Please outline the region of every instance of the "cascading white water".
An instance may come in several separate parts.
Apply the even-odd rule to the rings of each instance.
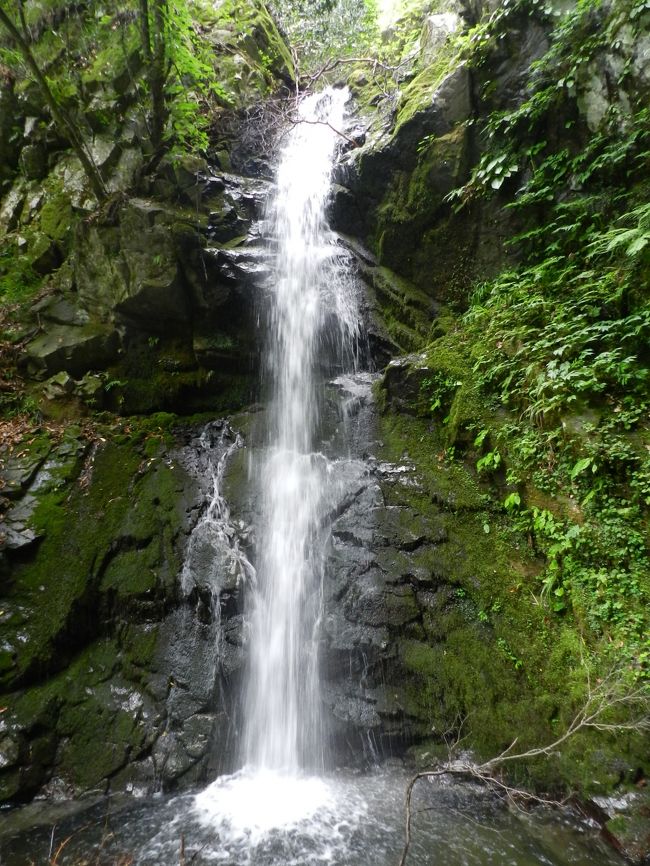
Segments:
[[[197,586],[207,589],[212,597],[214,615],[220,616],[219,597],[225,583],[251,583],[254,579],[254,569],[240,546],[236,530],[231,521],[229,506],[222,493],[224,472],[229,461],[237,450],[244,444],[241,436],[233,430],[228,423],[219,421],[206,426],[198,442],[207,459],[212,486],[208,507],[196,525],[190,538],[181,577],[181,588],[187,596]]]
[[[280,156],[276,192],[266,215],[275,261],[269,299],[265,370],[271,397],[266,441],[259,451],[258,472],[260,511],[255,578],[248,585],[248,607],[250,659],[242,753],[243,771],[217,780],[195,798],[195,808],[202,822],[215,827],[238,848],[240,861],[248,863],[258,845],[275,833],[309,825],[312,836],[326,846],[339,823],[333,786],[321,775],[324,765],[324,739],[321,728],[317,643],[322,607],[322,580],[330,517],[345,486],[345,471],[318,450],[319,406],[327,377],[353,367],[358,325],[357,309],[335,239],[325,220],[325,207],[348,91],[332,88],[304,99],[299,106],[299,120],[289,132]],[[355,803],[357,820],[364,812],[363,804]]]
[[[322,455],[312,453],[317,420],[316,371],[325,325],[342,335],[338,351],[352,338],[357,324],[342,293],[341,280],[332,279],[334,248],[323,217],[337,141],[336,129],[342,127],[346,91],[330,89],[324,93],[306,98],[300,106],[300,121],[291,132],[280,159],[277,188],[270,215],[277,251],[274,285],[271,292],[267,368],[273,394],[268,442],[261,473],[262,522],[257,585],[251,612],[251,666],[246,711],[245,761],[254,768],[295,774],[307,764],[322,763],[316,644],[323,562],[322,528],[328,465]]]

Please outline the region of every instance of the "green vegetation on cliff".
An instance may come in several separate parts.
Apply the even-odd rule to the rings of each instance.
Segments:
[[[598,127],[588,111],[597,101],[588,89],[576,105],[572,90],[589,63],[596,71],[605,51],[619,40],[641,38],[646,14],[637,3],[619,4],[609,12],[600,2],[584,2],[560,21],[551,36],[550,49],[536,62],[534,75],[523,100],[512,109],[491,112],[486,123],[487,150],[468,182],[454,197],[460,200],[504,188],[504,204],[514,212],[521,231],[509,241],[521,263],[476,289],[461,327],[471,341],[468,354],[486,399],[509,410],[509,419],[493,431],[494,451],[501,454],[509,491],[518,493],[506,501],[516,523],[530,534],[548,561],[539,587],[555,613],[572,612],[589,643],[602,634],[613,658],[624,658],[640,673],[649,671],[650,562],[647,554],[650,496],[650,378],[647,350],[650,327],[650,213],[646,177],[650,164],[647,92],[635,82],[632,63],[621,66],[609,108],[599,107]],[[504,14],[487,33],[495,40],[509,19]],[[572,503],[566,514],[551,503],[559,498]]]
[[[614,676],[620,687],[647,695],[650,666],[650,424],[650,253],[648,75],[643,55],[649,39],[650,13],[646,3],[587,0],[567,5],[521,0],[500,4],[476,23],[443,40],[431,63],[419,58],[414,77],[404,88],[387,136],[368,146],[357,160],[359,197],[369,205],[358,226],[383,263],[406,275],[443,305],[418,353],[390,364],[381,389],[386,412],[382,433],[394,449],[430,475],[432,502],[446,501],[436,490],[437,479],[450,479],[462,502],[469,478],[478,493],[474,523],[461,511],[449,538],[471,538],[473,578],[460,588],[469,605],[467,636],[455,641],[460,613],[452,604],[444,656],[437,651],[438,636],[405,648],[405,663],[415,676],[414,688],[436,717],[439,693],[467,715],[468,742],[487,757],[507,744],[485,737],[490,712],[500,731],[510,730],[507,718],[539,744],[553,740],[599,677]],[[614,753],[643,768],[648,736],[640,725],[633,739],[589,732],[525,771],[542,786],[562,781],[586,791],[617,782],[601,772]],[[514,668],[495,689],[495,706],[488,710],[490,688],[463,687],[474,660],[488,680],[507,658]],[[494,630],[483,647],[473,639],[482,624]],[[524,567],[501,561],[500,546]],[[517,691],[510,692],[506,681],[513,675],[520,680]],[[435,724],[453,724],[444,714]],[[543,709],[544,696],[556,709]]]
[[[382,487],[383,506],[440,530],[422,546],[403,546],[385,571],[407,562],[380,600],[391,642],[380,662],[390,681],[391,711],[420,738],[437,740],[466,717],[470,746],[487,759],[518,738],[522,749],[550,742],[584,700],[588,682],[613,670],[631,688],[646,687],[650,663],[650,440],[649,307],[650,249],[648,76],[643,63],[650,25],[648,0],[579,0],[574,4],[525,0],[466,4],[464,19],[445,2],[413,2],[380,44],[372,3],[356,3],[349,29],[336,23],[351,4],[305,0],[277,9],[309,68],[330,60],[330,76],[347,76],[352,55],[381,51],[379,63],[355,62],[349,82],[367,125],[367,142],[351,150],[340,176],[345,226],[373,250],[358,266],[381,352],[414,352],[389,364],[380,389],[378,460],[412,466],[418,483]],[[169,455],[177,413],[234,411],[251,400],[259,340],[251,277],[266,266],[244,243],[263,210],[267,153],[235,153],[236,130],[247,110],[296,78],[294,55],[262,0],[129,1],[121,6],[24,1],[21,27],[58,106],[68,115],[106,188],[106,205],[98,209],[67,136],[7,39],[0,71],[0,300],[3,304],[1,404],[13,420],[1,429],[15,539],[2,614],[7,631],[0,664],[17,746],[0,788],[5,800],[31,797],[56,766],[80,790],[114,777],[151,752],[154,733],[132,719],[109,690],[143,685],[137,699],[159,709],[176,685],[155,667],[159,620],[175,604],[187,516],[181,514],[182,474]],[[513,772],[545,789],[608,792],[644,773],[644,734],[636,729],[617,744],[612,732],[582,734],[551,757]],[[43,416],[65,423],[91,417],[86,436],[47,429]],[[92,755],[96,737],[111,743],[111,753]],[[209,606],[194,594],[199,628]],[[616,726],[627,718],[616,710],[607,718]],[[114,424],[113,413],[141,417]]]
[[[432,329],[436,338],[412,364],[411,379],[420,383],[413,408],[443,420],[448,447],[474,461],[479,476],[492,480],[510,522],[526,535],[546,564],[534,592],[555,616],[570,617],[590,647],[644,677],[650,664],[649,577],[650,375],[648,366],[650,250],[648,86],[643,57],[650,15],[645,3],[629,0],[613,5],[597,0],[582,0],[567,9],[533,0],[511,0],[484,14],[473,27],[452,29],[440,15],[430,57],[424,30],[413,78],[404,86],[387,143],[368,147],[359,160],[359,191],[372,203],[364,227],[381,260],[456,310],[439,316]],[[388,385],[389,400],[406,406],[398,386]],[[387,170],[381,186],[373,179],[381,169]],[[406,240],[419,231],[419,246]]]

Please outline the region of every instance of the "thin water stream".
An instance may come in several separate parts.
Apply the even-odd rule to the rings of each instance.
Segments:
[[[12,831],[0,830],[0,862],[5,866],[46,862],[53,824],[71,839],[56,862],[61,866],[86,862],[135,864],[142,866],[177,866],[178,862],[234,866],[397,866],[403,841],[405,770],[397,763],[366,774],[329,770],[318,676],[318,643],[329,516],[345,490],[346,477],[360,468],[347,453],[325,455],[318,431],[325,380],[349,383],[340,395],[340,417],[355,398],[355,346],[359,325],[353,296],[337,261],[336,245],[324,216],[339,129],[343,127],[347,91],[334,89],[302,101],[302,120],[287,137],[278,168],[277,191],[267,216],[276,261],[269,299],[265,376],[271,400],[266,438],[256,449],[252,477],[261,508],[255,569],[233,541],[229,512],[221,490],[225,461],[242,443],[224,426],[216,442],[223,452],[213,470],[214,500],[193,543],[199,546],[213,540],[224,552],[221,559],[247,583],[249,665],[239,772],[183,796],[102,801],[67,816],[34,806],[30,812],[15,817]],[[596,830],[566,816],[514,814],[477,785],[442,781],[420,783],[414,801],[414,838],[409,863],[413,866],[571,866],[615,866],[622,862],[598,840]]]

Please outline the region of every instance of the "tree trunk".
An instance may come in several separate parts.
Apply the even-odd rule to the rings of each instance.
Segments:
[[[165,93],[165,87],[167,79],[166,22],[166,0],[139,0],[140,16],[140,25],[143,57],[147,68],[146,73],[149,86],[151,105],[151,121],[149,125],[149,132],[153,150],[153,161],[160,157],[163,147],[164,132],[168,114]]]
[[[151,62],[149,73],[149,77],[152,105],[152,125],[151,136],[154,153],[158,153],[162,148],[164,132],[167,119],[167,107],[164,93],[167,75],[166,66],[165,0],[152,0],[153,16],[153,40]]]
[[[152,57],[150,37],[149,16],[149,5],[148,0],[139,0],[140,14],[140,24],[142,48],[144,61],[148,65],[151,61]]]
[[[104,201],[108,195],[104,182],[99,171],[86,147],[81,134],[65,110],[59,103],[52,92],[45,76],[39,67],[26,40],[11,20],[5,11],[0,7],[0,22],[16,44],[39,87],[55,122],[68,138],[70,143],[81,162],[95,196],[100,203]]]

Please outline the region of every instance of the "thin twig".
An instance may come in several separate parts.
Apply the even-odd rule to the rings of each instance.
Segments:
[[[353,139],[327,121],[313,120],[298,118],[290,118],[289,123],[292,129],[301,124],[316,125],[322,125],[327,127],[333,131],[334,133],[343,138],[353,145],[357,146],[358,142]]]
[[[49,859],[50,866],[57,866],[59,857],[64,848],[66,847],[73,837],[85,830],[93,824],[91,823],[87,823],[73,832],[59,844],[53,858]]]
[[[395,66],[393,66],[383,63],[375,58],[369,57],[353,57],[351,58],[333,58],[327,61],[317,72],[312,75],[305,75],[309,79],[312,85],[325,74],[331,71],[338,66],[344,64],[369,64],[373,66],[373,75],[378,68],[386,72],[396,72],[407,62],[406,60]]]
[[[205,842],[202,846],[195,851],[190,858],[189,863],[190,865],[194,862],[196,857],[205,849],[210,842],[218,841],[220,837],[217,833],[216,837],[216,841],[214,838]]]

